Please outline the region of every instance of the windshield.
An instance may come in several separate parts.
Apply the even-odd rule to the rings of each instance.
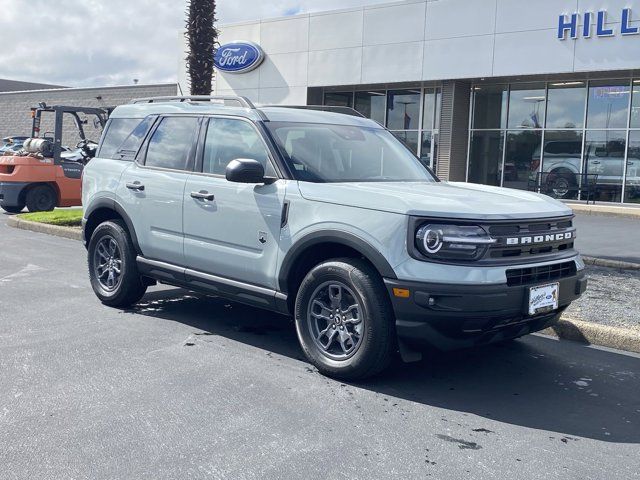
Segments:
[[[365,182],[388,181],[424,181],[433,182],[437,180],[402,143],[386,130],[378,128],[323,124],[276,122],[266,122],[268,127],[280,148],[285,154],[285,159],[297,180],[313,182]]]

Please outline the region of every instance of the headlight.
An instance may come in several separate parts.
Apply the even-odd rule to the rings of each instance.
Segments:
[[[483,257],[489,245],[496,243],[483,228],[476,226],[464,226],[440,224],[425,224],[417,229],[415,243],[418,250],[427,257],[442,260],[477,260]]]

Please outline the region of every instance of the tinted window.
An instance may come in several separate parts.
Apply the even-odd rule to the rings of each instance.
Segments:
[[[268,152],[258,132],[247,121],[223,118],[210,118],[208,126],[203,161],[203,172],[212,174],[225,175],[226,167],[229,162],[235,159],[255,159],[264,165],[266,176],[274,176],[275,172],[269,161]]]
[[[508,128],[540,128],[544,125],[545,105],[545,90],[543,84],[526,84],[512,86],[510,93],[508,120]]]
[[[101,144],[100,150],[97,156],[103,158],[113,158],[118,149],[122,144],[123,142],[140,123],[142,119],[134,119],[116,118],[110,120]]]
[[[198,119],[191,117],[168,117],[163,119],[150,140],[146,157],[145,165],[149,166],[181,170],[185,170],[189,169],[188,163],[194,139],[198,126]]]
[[[565,129],[582,128],[584,123],[584,113],[586,98],[586,90],[584,82],[560,82],[549,85],[547,105],[547,128],[560,128]]]
[[[396,90],[388,92],[387,109],[387,127],[391,130],[414,130],[419,128],[419,120],[421,93],[419,90]]]
[[[146,135],[156,118],[148,117],[141,122],[135,128],[119,147],[116,152],[116,158],[130,160],[134,158]]]
[[[473,112],[473,129],[489,129],[506,128],[506,123],[508,88],[506,85],[484,85],[474,87],[473,92],[473,99],[474,103]]]

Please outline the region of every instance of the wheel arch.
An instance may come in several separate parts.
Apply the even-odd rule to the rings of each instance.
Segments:
[[[361,258],[369,262],[382,277],[396,279],[396,275],[393,269],[384,256],[377,249],[361,238],[353,234],[341,231],[325,231],[310,233],[301,238],[290,248],[281,264],[278,275],[278,282],[279,290],[287,294],[290,306],[294,302],[299,285],[306,274],[317,264],[332,258],[344,257]]]
[[[140,255],[142,254],[133,223],[122,206],[113,199],[103,198],[94,202],[85,210],[84,217],[83,235],[85,247],[87,247],[94,231],[97,226],[106,221],[117,219],[124,221],[136,251]]]

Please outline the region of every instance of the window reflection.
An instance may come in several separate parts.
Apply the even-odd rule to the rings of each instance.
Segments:
[[[540,128],[544,125],[545,103],[545,92],[544,85],[536,84],[513,85],[509,97],[509,105],[508,128],[526,128],[533,129]]]
[[[399,139],[416,155],[418,151],[418,132],[414,131],[394,131],[393,134]]]
[[[622,184],[626,143],[626,131],[587,131],[585,142],[585,153],[583,161],[583,173],[599,175],[596,183],[598,188],[597,199],[602,201],[621,202]]]
[[[590,85],[587,112],[587,128],[626,128],[628,119],[628,108],[630,89],[629,81],[612,82],[592,82]]]
[[[353,92],[329,92],[324,94],[324,105],[330,106],[353,107]]]
[[[627,164],[625,188],[625,202],[640,203],[640,130],[630,131]]]
[[[385,121],[385,107],[386,95],[384,91],[364,91],[355,93],[355,102],[354,106],[356,110],[368,118],[372,119],[383,125]]]
[[[503,147],[504,135],[502,131],[477,131],[472,133],[469,157],[468,178],[468,182],[499,186],[501,182],[501,168],[503,153]]]
[[[631,119],[630,124],[631,128],[640,128],[640,80],[635,80],[633,83],[632,93],[633,91],[632,102]]]
[[[570,130],[566,131],[546,131],[544,144],[542,172],[550,174],[552,179],[557,179],[554,185],[554,196],[557,198],[576,198],[578,194],[578,186],[581,180],[580,174],[581,172],[583,135],[581,131]]]
[[[547,128],[559,128],[563,129],[582,128],[584,123],[584,114],[586,98],[586,88],[584,82],[558,82],[549,84],[547,107]]]
[[[419,90],[392,90],[388,92],[387,109],[387,128],[394,130],[415,130],[419,129],[419,118],[421,95]]]
[[[510,188],[523,189],[527,189],[529,180],[533,177],[534,179],[540,165],[540,158],[542,134],[540,131],[513,131],[507,133],[503,179],[503,186]]]
[[[508,90],[507,85],[484,85],[474,87],[473,92],[473,122],[472,124],[474,129],[489,129],[506,128],[506,122]]]

